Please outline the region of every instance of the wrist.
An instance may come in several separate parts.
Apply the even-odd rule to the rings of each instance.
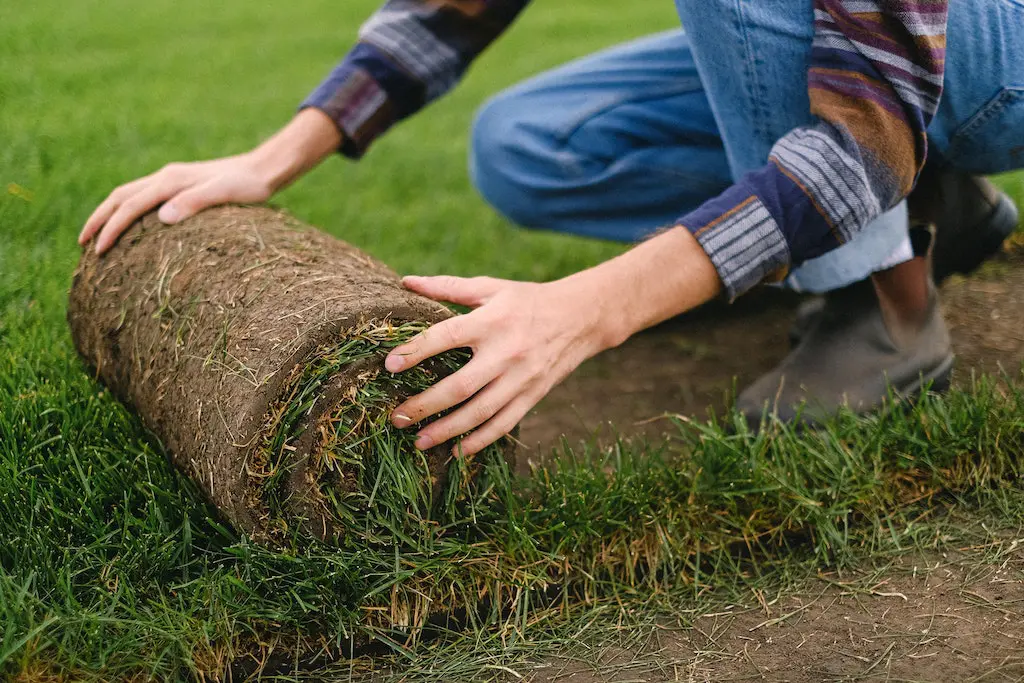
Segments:
[[[272,195],[289,183],[293,176],[294,160],[289,159],[283,154],[275,154],[261,146],[241,156],[251,171],[267,189],[268,193]]]
[[[298,113],[288,125],[263,143],[245,155],[246,159],[254,173],[263,180],[272,193],[283,188],[316,165],[340,146],[343,137],[335,124],[326,114],[314,108],[307,108]]]
[[[594,338],[603,350],[620,345],[636,333],[700,306],[720,294],[722,286],[717,271],[704,250],[685,227],[676,227],[643,242],[618,257],[570,277],[580,293],[576,302],[586,302],[582,308],[598,318],[594,326]]]
[[[566,300],[578,321],[581,337],[590,350],[589,356],[617,347],[623,343],[638,330],[632,328],[630,316],[625,314],[618,295],[621,288],[616,282],[616,273],[603,264],[567,277],[558,282],[567,290]]]

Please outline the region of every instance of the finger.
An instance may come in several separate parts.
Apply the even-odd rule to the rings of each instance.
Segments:
[[[136,193],[140,187],[150,181],[153,176],[149,175],[121,186],[112,191],[91,214],[79,235],[78,242],[82,246],[90,240],[93,236],[108,220],[122,202],[128,197]]]
[[[523,394],[506,406],[480,428],[468,435],[453,447],[452,451],[454,456],[470,456],[475,455],[503,437],[511,433],[528,412],[535,406],[539,398],[535,398],[531,395]]]
[[[96,251],[101,254],[108,250],[125,230],[139,218],[159,204],[175,194],[178,190],[178,186],[160,183],[147,185],[123,201],[103,227],[96,241]]]
[[[514,379],[504,375],[496,380],[467,403],[452,413],[430,424],[418,433],[415,446],[422,451],[439,444],[444,443],[466,433],[491,419],[498,413],[522,391],[522,384]]]
[[[498,365],[487,364],[479,360],[472,360],[460,370],[446,377],[425,391],[409,399],[394,410],[392,422],[396,427],[404,428],[462,403],[469,399],[501,374],[501,369]]]
[[[229,201],[229,189],[224,184],[213,181],[209,181],[203,184],[190,188],[173,197],[162,206],[157,217],[164,223],[173,224],[184,220],[209,207]]]
[[[399,346],[392,350],[385,360],[385,367],[389,372],[396,373],[415,366],[426,359],[448,350],[470,346],[471,336],[466,330],[467,324],[473,314],[468,314],[452,318],[436,324],[419,334],[407,343]]]
[[[451,276],[435,276],[431,277],[417,276],[406,276],[402,281],[404,286],[410,290],[437,301],[443,301],[475,308],[481,305],[496,294],[506,284],[506,281],[487,277],[464,278]]]

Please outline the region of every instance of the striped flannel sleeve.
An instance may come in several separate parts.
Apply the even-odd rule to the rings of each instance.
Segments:
[[[316,107],[330,116],[344,136],[341,152],[353,158],[362,156],[373,141],[394,124],[416,112],[446,92],[458,82],[472,61],[511,24],[530,0],[390,0],[361,27],[358,44],[302,104],[300,108]]]
[[[815,30],[808,80],[814,125],[795,129],[774,145],[767,165],[743,177],[731,188],[678,221],[691,231],[714,263],[729,298],[734,299],[761,282],[781,280],[791,268],[848,242],[860,229],[904,199],[912,190],[927,156],[926,129],[935,114],[942,91],[948,0],[814,0]]]

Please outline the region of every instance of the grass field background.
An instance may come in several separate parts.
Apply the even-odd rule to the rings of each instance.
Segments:
[[[69,2],[0,3],[0,677],[13,673],[32,681],[58,672],[107,680],[146,672],[184,677],[220,670],[224,634],[242,635],[254,620],[289,622],[320,609],[332,584],[329,568],[297,577],[291,559],[252,549],[215,524],[189,484],[175,474],[135,418],[88,377],[74,354],[64,320],[66,292],[78,253],[75,238],[88,213],[116,185],[175,161],[214,157],[247,150],[280,126],[350,45],[359,23],[377,6],[375,0],[276,3],[96,0]],[[479,61],[458,91],[387,135],[359,165],[334,158],[274,200],[300,217],[365,248],[400,271],[550,280],[617,253],[617,246],[513,229],[492,213],[470,188],[466,172],[466,136],[473,112],[489,95],[534,73],[611,44],[676,25],[672,3],[588,3],[548,0],[527,12],[511,33]],[[453,671],[502,671],[541,646],[560,648],[568,631],[523,641],[501,635],[405,659],[420,677],[455,680]],[[1010,526],[1020,520],[1021,499],[1005,490],[986,503]],[[940,523],[909,534],[885,549],[924,541],[952,531]],[[769,581],[781,587],[803,572],[785,563]],[[640,610],[631,617],[644,622],[657,612]]]

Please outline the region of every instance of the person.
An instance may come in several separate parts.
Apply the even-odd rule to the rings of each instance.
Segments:
[[[781,365],[740,394],[736,406],[755,420],[770,406],[782,420],[818,418],[844,403],[863,412],[879,407],[891,386],[903,394],[946,382],[954,357],[932,279],[970,270],[993,252],[1018,222],[1013,204],[980,176],[1024,166],[1024,5],[1018,0],[823,0],[677,0],[682,29],[649,37],[574,62],[497,95],[478,115],[471,134],[471,175],[478,190],[498,211],[520,225],[638,243],[624,254],[595,267],[546,284],[488,278],[407,277],[404,284],[424,296],[469,307],[471,312],[435,326],[389,354],[385,367],[398,373],[452,347],[471,347],[473,358],[463,369],[397,407],[391,419],[401,429],[419,424],[416,446],[425,449],[462,435],[461,452],[471,455],[506,434],[546,393],[586,359],[642,330],[722,296],[732,300],[760,284],[775,283],[825,295],[823,304],[803,312],[799,343]],[[359,42],[281,131],[247,154],[168,167],[115,189],[87,220],[79,240],[105,252],[138,216],[160,205],[159,219],[172,224],[216,203],[263,201],[336,150],[356,160],[391,126],[418,111],[454,86],[476,56],[512,23],[529,0],[390,0],[361,29]]]

